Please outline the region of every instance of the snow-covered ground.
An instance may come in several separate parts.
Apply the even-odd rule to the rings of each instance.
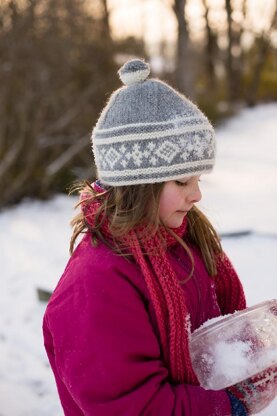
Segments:
[[[1,275],[0,308],[0,416],[61,416],[62,414],[53,378],[44,351],[41,330],[41,322],[46,304],[38,302],[36,287],[53,288],[62,272],[68,257],[68,245],[70,234],[69,220],[73,215],[74,198],[60,195],[48,202],[27,201],[0,214],[0,253]],[[220,233],[250,230],[251,234],[238,238],[223,238],[223,245],[234,264],[244,284],[249,305],[277,297],[277,185],[277,104],[267,104],[251,110],[246,110],[217,130],[218,154],[216,167],[214,173],[202,178],[203,199],[199,205],[214,223]],[[277,399],[260,415],[267,416],[277,416],[277,411]]]

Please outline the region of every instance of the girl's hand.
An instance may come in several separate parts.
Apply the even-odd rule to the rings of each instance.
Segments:
[[[241,402],[245,408],[248,415],[254,415],[258,413],[268,406],[271,402],[276,397],[277,393],[277,365],[272,368],[264,371],[255,376],[228,388],[227,391],[229,393]],[[239,413],[234,412],[233,416],[237,415]]]

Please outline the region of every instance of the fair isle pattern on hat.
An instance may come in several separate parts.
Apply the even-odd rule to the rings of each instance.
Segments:
[[[114,92],[111,97],[106,107],[103,111],[93,131],[92,137],[94,154],[99,178],[105,184],[114,186],[160,182],[177,179],[182,177],[197,175],[211,171],[214,165],[215,149],[214,130],[207,118],[192,102],[162,81],[152,79],[146,80],[150,70],[149,65],[140,60],[133,60],[126,63],[119,72],[121,80],[127,85]]]

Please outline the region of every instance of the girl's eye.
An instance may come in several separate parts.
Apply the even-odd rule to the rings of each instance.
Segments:
[[[177,180],[175,182],[177,186],[186,186],[187,184],[187,182],[181,182]]]

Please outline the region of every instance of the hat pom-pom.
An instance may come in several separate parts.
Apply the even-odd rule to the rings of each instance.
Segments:
[[[145,81],[148,76],[149,76],[150,72],[150,65],[141,60],[137,59],[135,59],[127,62],[122,66],[118,72],[120,78],[123,83],[128,86],[136,84]]]

